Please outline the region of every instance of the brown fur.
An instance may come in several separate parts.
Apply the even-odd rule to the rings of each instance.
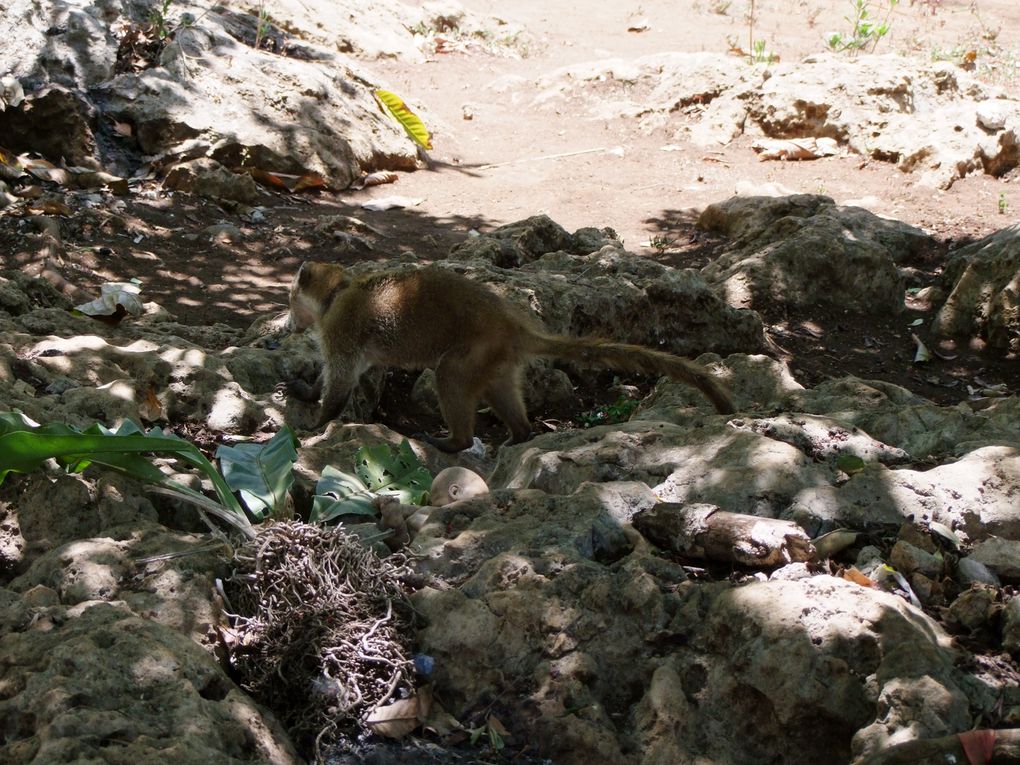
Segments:
[[[325,363],[320,384],[322,395],[318,424],[320,428],[342,411],[361,374],[371,366],[435,369],[441,411],[450,433],[446,439],[428,439],[444,451],[458,451],[472,445],[476,407],[483,401],[503,420],[510,432],[510,443],[518,443],[531,437],[530,425],[521,394],[521,374],[529,358],[552,357],[623,371],[665,375],[698,388],[722,414],[735,411],[727,390],[702,367],[686,359],[641,346],[613,342],[587,337],[570,337],[547,333],[528,315],[477,282],[442,268],[390,271],[351,278],[340,265],[309,262],[303,265],[293,281],[290,296],[292,322],[295,328],[317,327]],[[319,390],[309,389],[305,397],[317,397]]]

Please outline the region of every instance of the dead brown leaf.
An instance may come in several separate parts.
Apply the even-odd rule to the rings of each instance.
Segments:
[[[143,401],[139,404],[139,416],[144,420],[151,422],[159,421],[164,419],[163,406],[156,394],[155,388],[151,385],[146,388]]]
[[[994,753],[996,737],[996,731],[987,729],[965,731],[958,734],[958,739],[967,757],[969,765],[984,765],[992,761]]]
[[[428,709],[423,707],[431,706],[431,699],[416,695],[405,699],[401,699],[387,706],[377,707],[368,716],[366,723],[375,733],[389,738],[398,739],[405,737],[417,728],[428,715]]]
[[[874,584],[870,578],[865,575],[855,567],[852,566],[842,572],[841,577],[846,580],[864,587],[874,587]]]

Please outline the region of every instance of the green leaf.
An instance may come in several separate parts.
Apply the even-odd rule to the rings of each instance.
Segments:
[[[838,457],[836,461],[836,467],[849,475],[852,475],[863,470],[866,466],[865,461],[858,456],[850,454],[843,454]]]
[[[429,131],[419,117],[407,107],[403,100],[394,93],[384,90],[375,90],[374,93],[379,102],[391,116],[395,118],[403,127],[409,136],[418,144],[425,149],[432,149]]]
[[[0,484],[9,472],[27,472],[38,469],[49,459],[56,459],[71,472],[78,472],[93,464],[105,465],[147,482],[164,483],[165,475],[141,455],[149,452],[168,453],[200,469],[212,482],[221,504],[243,518],[245,513],[215,468],[193,444],[155,427],[146,434],[132,423],[125,423],[115,432],[97,423],[81,432],[63,423],[38,424],[17,412],[0,413]]]
[[[427,495],[431,484],[432,476],[412,450],[407,439],[403,439],[395,454],[388,444],[378,444],[362,447],[355,455],[355,472],[368,489],[377,493],[397,496],[403,504],[420,504]]]
[[[372,503],[374,493],[368,489],[358,476],[345,473],[327,464],[323,470],[316,487],[312,510],[310,516],[310,522],[326,522],[346,514],[375,516],[376,511]]]
[[[424,504],[431,486],[432,476],[414,453],[408,441],[404,439],[395,453],[388,444],[375,444],[362,447],[355,453],[355,475],[345,473],[331,466],[324,467],[317,485],[310,520],[314,522],[326,522],[343,515],[363,515],[373,517],[378,514],[372,500],[379,495],[395,496],[402,504]]]
[[[268,517],[281,518],[286,502],[287,494],[294,481],[293,464],[297,457],[297,440],[292,430],[285,425],[272,439],[264,444],[244,443],[233,446],[221,445],[216,452],[224,479],[230,488],[240,493],[242,501],[252,515],[260,521]]]

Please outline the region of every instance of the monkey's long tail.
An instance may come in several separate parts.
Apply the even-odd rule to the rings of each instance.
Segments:
[[[701,391],[721,414],[731,414],[736,411],[729,391],[704,368],[688,359],[642,346],[608,341],[595,338],[562,336],[543,333],[534,337],[532,350],[535,354],[574,361],[587,366],[603,367],[619,371],[663,375],[692,386]]]

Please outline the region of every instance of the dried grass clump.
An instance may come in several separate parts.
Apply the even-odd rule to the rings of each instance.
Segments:
[[[231,656],[244,688],[275,711],[301,746],[318,745],[340,733],[355,734],[374,707],[395,696],[400,688],[411,689],[413,668],[409,655],[410,613],[398,579],[406,570],[397,555],[383,560],[343,530],[293,522],[274,524],[235,553],[235,572],[227,584],[227,593],[235,610],[236,641]]]

